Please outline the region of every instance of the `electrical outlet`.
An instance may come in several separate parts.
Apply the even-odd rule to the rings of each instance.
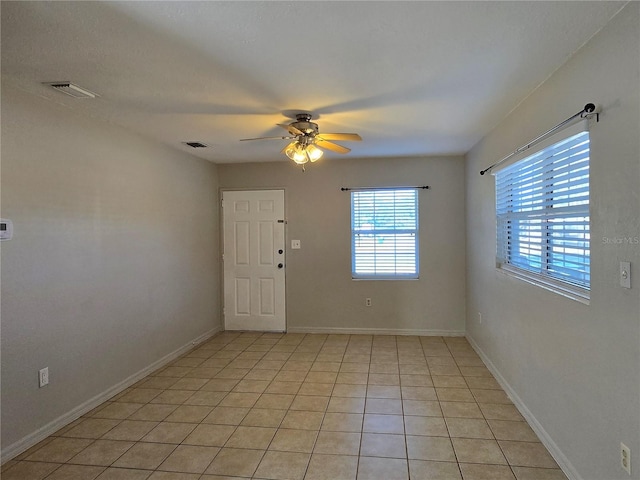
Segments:
[[[629,448],[624,443],[620,443],[620,457],[621,467],[631,476],[631,453]]]
[[[39,387],[41,388],[49,384],[49,374],[48,367],[42,368],[44,369],[39,370]]]
[[[370,307],[372,306],[372,299],[370,298],[366,298],[365,301],[365,306]]]

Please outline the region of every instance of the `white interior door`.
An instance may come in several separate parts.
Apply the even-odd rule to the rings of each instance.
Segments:
[[[224,321],[226,330],[286,331],[285,304],[285,283],[284,190],[265,190],[263,191],[231,191],[223,192],[223,241]]]

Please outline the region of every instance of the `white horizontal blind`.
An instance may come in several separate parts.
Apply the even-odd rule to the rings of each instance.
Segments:
[[[413,188],[409,189],[399,189],[369,190],[351,192],[352,232],[352,278],[418,278],[418,190]]]
[[[590,287],[590,228],[589,205],[589,133],[584,131],[558,142],[496,173],[497,253],[498,264],[511,266],[586,289]]]

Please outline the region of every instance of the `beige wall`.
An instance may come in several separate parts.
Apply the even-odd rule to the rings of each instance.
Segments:
[[[640,176],[640,24],[639,3],[631,2],[626,8],[467,155],[467,333],[494,367],[551,447],[571,479],[613,480],[630,478],[619,465],[620,441],[630,447],[635,464],[632,478],[640,479],[640,323]],[[581,109],[590,101],[603,106],[601,121],[591,127],[591,305],[585,305],[504,275],[495,268],[495,211],[494,180],[491,175],[479,176],[479,171]],[[619,261],[632,261],[633,289],[619,287]],[[606,239],[632,239],[621,243],[610,243]],[[482,312],[482,325],[478,320],[478,312]]]
[[[217,172],[215,165],[166,148],[159,147],[114,126],[90,118],[2,84],[2,217],[14,221],[14,240],[2,242],[2,454],[36,438],[39,430],[82,406],[86,402],[219,326],[219,305]],[[38,389],[38,369],[49,366],[50,386]]]
[[[462,157],[364,160],[329,156],[303,173],[286,160],[266,164],[216,165],[150,143],[129,133],[2,84],[2,217],[14,220],[15,239],[2,243],[2,451],[30,443],[44,429],[177,350],[220,326],[219,189],[285,188],[287,215],[287,313],[289,330],[437,334],[467,334],[542,435],[572,480],[621,480],[629,478],[618,466],[620,440],[640,453],[640,271],[640,247],[634,243],[607,243],[603,239],[640,237],[640,196],[639,3],[632,3],[466,156]],[[493,178],[477,172],[592,101],[604,105],[601,122],[592,128],[592,301],[587,306],[505,276],[495,270],[495,219]],[[350,194],[339,191],[341,186],[384,186],[428,184],[432,189],[420,192],[420,279],[416,281],[353,281],[350,277]],[[632,261],[633,289],[618,287],[618,261]],[[42,390],[37,387],[37,370],[48,365],[52,383]],[[302,240],[301,250],[290,250],[290,239]],[[365,307],[364,298],[372,297],[373,307]]]
[[[285,189],[287,220],[286,280],[287,322],[288,331],[341,332],[384,332],[419,334],[462,334],[464,330],[465,306],[464,296],[465,250],[464,217],[464,163],[462,157],[395,159],[355,159],[327,156],[303,172],[289,161],[219,166],[220,189],[256,189],[280,187]],[[341,186],[399,186],[428,184],[432,189],[420,191],[420,279],[413,281],[355,281],[351,279],[350,210],[350,193],[340,191]],[[291,239],[301,239],[301,250],[290,250]],[[372,298],[372,307],[365,307],[366,297]]]

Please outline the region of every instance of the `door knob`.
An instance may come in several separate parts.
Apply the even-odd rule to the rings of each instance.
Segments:
[[[283,254],[283,250],[281,249],[279,249],[278,252],[279,254]]]
[[[279,263],[278,266],[279,269],[283,268],[283,264],[281,263]]]

